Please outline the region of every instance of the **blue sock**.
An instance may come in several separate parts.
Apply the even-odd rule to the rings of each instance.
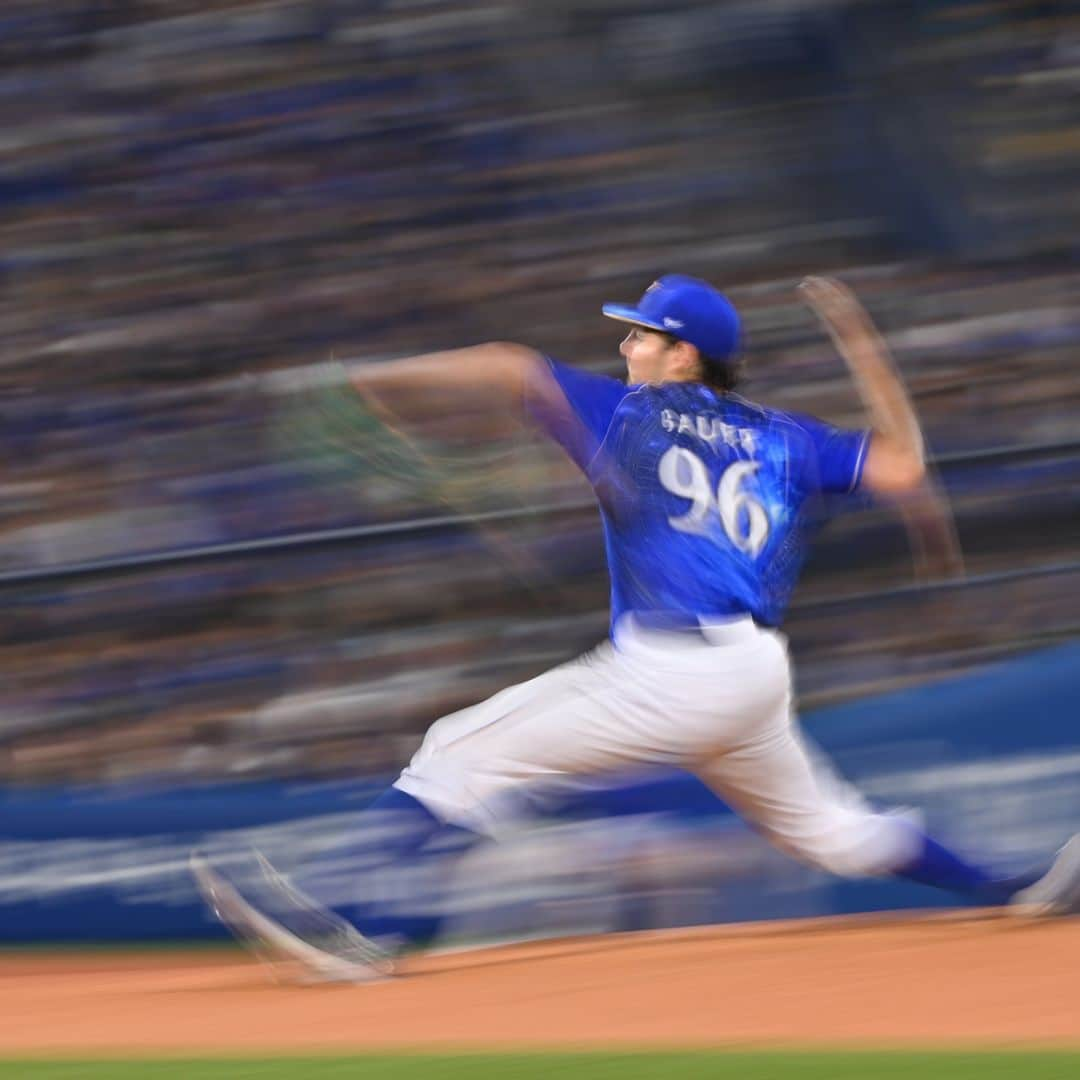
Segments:
[[[394,830],[387,836],[380,837],[379,846],[380,853],[385,855],[387,861],[414,853],[424,846],[438,832],[445,826],[420,800],[392,786],[384,791],[368,808],[364,815],[379,814],[393,814]]]
[[[371,815],[380,815],[380,831],[367,857],[373,873],[414,868],[420,870],[425,860],[437,880],[436,895],[425,897],[431,911],[407,914],[396,911],[397,905],[371,898],[344,913],[363,934],[374,939],[396,939],[401,946],[423,945],[436,937],[445,919],[441,911],[449,870],[440,864],[453,856],[441,850],[432,852],[431,848],[453,847],[462,840],[473,841],[476,835],[441,821],[417,799],[391,786],[375,800],[364,814],[365,819],[371,820]],[[426,885],[431,888],[430,877]]]
[[[949,850],[912,825],[921,843],[921,849],[912,861],[893,870],[894,876],[958,893],[982,904],[993,905],[1007,903],[1015,893],[1031,884],[1041,876],[1040,872],[1009,876],[996,876],[987,870],[967,861]]]

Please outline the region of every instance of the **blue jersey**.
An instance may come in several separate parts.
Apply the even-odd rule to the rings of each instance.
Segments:
[[[870,433],[837,429],[811,417],[772,410],[696,382],[630,386],[549,360],[550,368],[572,412],[572,418],[536,413],[542,424],[585,473],[600,501],[611,584],[611,625],[628,612],[649,620],[682,622],[750,613],[762,625],[779,624],[803,561],[822,493],[853,491],[860,479]]]

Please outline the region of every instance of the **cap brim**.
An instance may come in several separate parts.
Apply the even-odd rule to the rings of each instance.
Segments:
[[[602,312],[605,316],[615,320],[640,326],[665,333],[671,332],[664,325],[656,320],[645,317],[642,313],[632,306],[613,303],[605,303],[602,307]]]

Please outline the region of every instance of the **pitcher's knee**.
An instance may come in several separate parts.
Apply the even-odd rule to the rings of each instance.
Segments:
[[[799,838],[786,837],[785,845],[795,855],[825,871],[844,877],[885,876],[914,856],[915,835],[903,819],[890,815],[846,812],[833,816],[824,829]]]

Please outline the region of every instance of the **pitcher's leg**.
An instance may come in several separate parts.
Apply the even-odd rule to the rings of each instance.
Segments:
[[[366,809],[351,848],[360,876],[352,904],[338,910],[366,936],[395,948],[425,944],[438,937],[445,919],[445,900],[457,858],[481,837],[444,822],[414,797],[391,785]]]
[[[375,841],[359,835],[356,844],[368,869],[359,885],[364,897],[348,914],[356,926],[370,937],[396,936],[412,944],[435,936],[440,924],[437,901],[440,883],[445,887],[465,836],[494,836],[502,822],[515,816],[519,795],[534,784],[551,784],[577,774],[601,772],[632,759],[632,744],[625,741],[617,686],[612,685],[604,648],[434,723],[407,768],[371,808],[369,833]]]
[[[1013,877],[999,876],[967,861],[925,834],[914,822],[897,815],[875,813],[852,786],[843,781],[787,717],[775,717],[762,738],[733,752],[710,759],[697,769],[700,776],[737,811],[769,837],[779,848],[806,862],[841,876],[893,876],[953,891],[985,904],[1004,903],[1038,877],[1037,873]]]
[[[611,660],[611,646],[603,646],[595,652],[503,692],[485,702],[442,719],[429,730],[420,748],[393,786],[416,799],[442,820],[486,835],[494,835],[502,822],[518,813],[518,796],[533,786],[559,782],[570,775],[600,775],[615,768],[641,762],[648,752],[631,731],[632,723],[642,724],[642,705],[628,697]]]
[[[915,856],[919,848],[914,830],[898,817],[874,813],[855,789],[843,782],[785,719],[772,722],[764,736],[729,753],[721,754],[695,767],[696,773],[742,816],[782,850],[800,860],[842,876],[877,876],[886,875]]]

